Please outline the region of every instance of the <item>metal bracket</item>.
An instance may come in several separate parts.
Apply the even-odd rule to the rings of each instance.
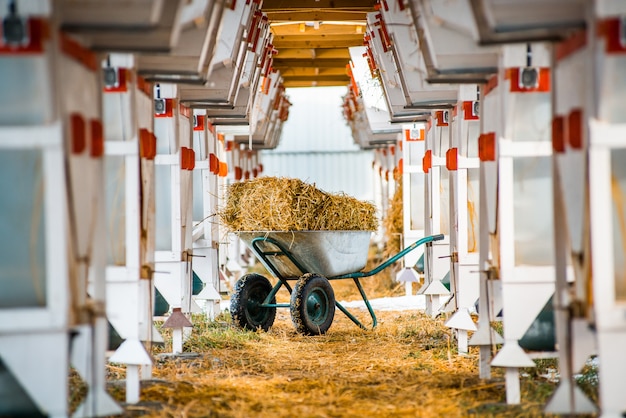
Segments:
[[[18,16],[15,2],[11,2],[9,6],[9,14],[3,19],[2,26],[2,35],[4,44],[20,46],[21,45],[28,45],[29,41],[28,24],[26,20]]]
[[[116,68],[112,67],[105,67],[103,70],[103,80],[105,87],[109,89],[119,87],[119,83],[118,72]]]
[[[166,113],[166,100],[162,98],[158,98],[154,99],[154,113],[157,115],[162,115]]]
[[[518,82],[520,88],[530,89],[531,88],[536,88],[539,84],[539,72],[537,68],[533,67],[526,67],[521,69],[519,73],[519,78]]]
[[[456,263],[458,262],[458,252],[454,252],[449,255],[445,255],[437,257],[440,259],[446,258],[450,258],[451,260],[451,262]]]

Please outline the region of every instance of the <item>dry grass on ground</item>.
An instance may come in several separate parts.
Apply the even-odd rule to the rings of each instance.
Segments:
[[[392,199],[390,199],[388,212],[382,222],[385,234],[385,244],[384,255],[388,257],[392,256],[402,250],[402,236],[404,230],[403,225],[403,193],[402,182],[398,182],[396,190]],[[406,243],[406,246],[410,245],[412,243]]]
[[[498,368],[491,380],[483,381],[478,378],[476,349],[466,356],[458,355],[449,329],[444,327],[442,319],[433,319],[417,312],[378,312],[379,326],[373,331],[360,330],[339,311],[327,335],[311,337],[295,333],[285,309],[279,310],[274,327],[268,333],[243,331],[232,327],[227,316],[212,324],[196,317],[192,336],[185,344],[186,355],[175,357],[159,354],[171,349],[169,344],[155,351],[154,380],[142,383],[141,404],[125,406],[125,416],[168,417],[463,417],[471,416],[530,417],[543,416],[540,411],[555,386],[533,372],[522,374],[522,405],[508,406],[504,404],[504,382]],[[109,368],[109,390],[118,401],[124,401],[123,370],[112,364]],[[356,311],[358,318],[365,320],[367,316],[363,311]]]
[[[377,312],[379,324],[375,330],[361,330],[337,310],[333,324],[325,336],[304,336],[296,333],[286,309],[279,309],[275,324],[268,333],[244,331],[234,327],[227,313],[212,323],[201,316],[193,317],[194,327],[191,336],[185,343],[183,355],[170,356],[171,340],[169,330],[161,330],[166,341],[165,346],[151,348],[155,361],[152,380],[142,382],[141,401],[136,405],[124,405],[124,417],[246,417],[541,417],[543,407],[556,385],[540,375],[556,365],[554,360],[537,361],[538,368],[523,369],[521,375],[522,405],[505,405],[505,386],[501,369],[494,368],[492,380],[478,379],[478,350],[474,346],[467,356],[458,355],[455,341],[443,318],[433,319],[417,311]],[[394,269],[388,268],[378,275],[361,280],[369,298],[404,294],[404,287],[393,282]],[[109,391],[122,405],[125,397],[124,367],[110,363],[107,367]],[[337,300],[354,300],[359,298],[351,279],[332,282]],[[85,388],[73,373],[71,401],[74,409],[84,396]],[[592,370],[582,388],[597,402],[597,371]],[[371,322],[366,311],[356,309],[351,312],[368,326]],[[289,294],[282,288],[276,297],[280,301],[289,301]],[[373,257],[367,270],[381,262]]]

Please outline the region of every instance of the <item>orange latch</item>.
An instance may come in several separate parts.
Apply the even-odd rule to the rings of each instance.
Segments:
[[[254,26],[252,30],[250,31],[248,43],[252,44],[249,48],[250,51],[255,51],[261,34],[261,28],[264,21],[267,21],[267,16],[262,12],[257,10],[254,15],[254,19],[252,23]]]
[[[572,149],[582,149],[583,145],[582,124],[583,124],[582,117],[582,109],[575,109],[570,112],[568,117],[567,130],[568,143]]]
[[[261,55],[261,61],[262,62],[258,63],[258,68],[261,68],[261,76],[264,77],[268,75],[267,70],[268,70],[267,65],[269,63],[268,58],[271,52],[271,47],[272,49],[273,45],[268,43],[263,50],[262,54]],[[265,91],[263,93],[267,94]]]
[[[220,166],[220,162],[218,158],[214,153],[210,153],[209,156],[209,169],[213,174],[217,175],[219,174]]]
[[[226,162],[221,162],[220,160],[219,165],[219,176],[222,177],[226,177],[228,174],[228,166]]]
[[[141,128],[139,132],[139,146],[140,156],[149,160],[151,160],[155,158],[157,151],[156,142],[156,136],[145,128]]]
[[[490,132],[479,135],[479,159],[482,161],[496,161],[496,154],[495,147],[496,139],[495,132]]]
[[[278,53],[278,50],[274,49],[274,44],[269,43],[266,48],[266,52],[264,56],[261,64],[261,68],[263,68],[262,75],[267,76],[273,72],[273,56]],[[268,90],[264,92],[267,94],[269,89],[269,84],[267,87]]]
[[[101,157],[104,153],[104,139],[103,126],[100,120],[96,119],[92,119],[90,122],[91,134],[91,143],[90,156],[93,158],[97,158]]]
[[[375,22],[375,26],[379,26],[378,31],[378,35],[380,36],[382,48],[383,48],[383,52],[388,52],[392,45],[392,43],[387,31],[384,19],[381,13],[379,13],[374,17],[378,20]],[[374,35],[374,32],[371,33]]]
[[[615,53],[626,53],[626,42],[624,42],[624,38],[626,37],[624,25],[621,17],[611,18],[597,22],[597,36],[605,38],[605,52],[610,54]]]
[[[458,168],[458,149],[456,148],[451,148],[447,150],[446,155],[446,168],[451,171],[457,170]]]
[[[195,123],[193,129],[195,131],[202,131],[204,130],[205,120],[205,116],[203,115],[196,115],[195,118]]]
[[[431,150],[427,150],[423,158],[423,172],[427,174],[432,166],[432,152]]]
[[[180,153],[181,157],[181,169],[186,170],[193,170],[195,166],[195,153],[193,149],[185,147],[181,147]]]
[[[352,72],[350,69],[350,64],[347,64],[347,70],[349,71],[350,83],[350,87],[355,97],[357,97],[360,95],[359,88],[354,77]]]
[[[448,126],[449,118],[449,112],[447,111],[439,110],[441,111],[436,111],[435,116],[437,121],[436,126]]]
[[[464,101],[463,104],[464,120],[478,120],[479,118],[479,108],[478,110],[479,102],[477,101]]]
[[[271,82],[271,78],[270,80],[269,76],[265,76],[263,80],[262,86],[262,90],[264,94],[268,94]]]
[[[564,120],[563,116],[555,116],[552,121],[552,145],[554,153],[560,153],[565,152],[564,124]]]
[[[260,39],[261,32],[261,28],[267,24],[268,24],[269,20],[266,14],[262,12],[261,17],[261,22],[256,33],[255,40],[252,46],[251,51],[256,51],[259,39]]]
[[[250,44],[253,40],[253,36],[254,36],[257,29],[258,29],[258,25],[260,18],[261,13],[260,11],[256,11],[253,15],[251,23],[248,29],[248,33],[246,39],[246,43]]]
[[[81,154],[84,150],[86,146],[86,137],[85,128],[86,130],[85,122],[81,115],[77,113],[72,113],[70,116],[71,150],[73,154]]]
[[[191,148],[189,148],[187,152],[188,154],[188,170],[193,170],[195,167],[195,151]]]

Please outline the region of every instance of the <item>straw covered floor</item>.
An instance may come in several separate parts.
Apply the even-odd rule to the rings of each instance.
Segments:
[[[233,327],[227,315],[215,322],[203,321],[201,317],[194,318],[193,336],[185,343],[185,355],[171,356],[165,354],[171,347],[154,348],[155,362],[152,381],[142,382],[141,401],[136,405],[125,405],[125,416],[167,417],[462,417],[480,416],[509,417],[542,417],[542,407],[556,386],[539,375],[546,369],[522,369],[522,405],[509,406],[504,403],[505,389],[501,371],[495,368],[493,379],[483,381],[478,378],[476,348],[466,356],[458,355],[450,330],[443,325],[443,319],[432,319],[417,311],[393,312],[379,312],[379,326],[371,331],[360,330],[340,312],[327,334],[313,337],[296,334],[286,310],[278,310],[277,320],[268,333],[245,331]],[[121,403],[124,398],[124,368],[109,364],[109,392]],[[367,315],[359,310],[357,314],[366,324]]]

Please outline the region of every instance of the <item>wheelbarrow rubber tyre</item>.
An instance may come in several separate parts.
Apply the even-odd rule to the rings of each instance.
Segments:
[[[259,274],[251,273],[243,276],[236,282],[230,305],[230,312],[235,324],[244,329],[253,330],[261,329],[267,331],[272,325],[275,319],[276,313],[276,308],[264,308],[260,307],[272,290],[273,286],[267,278]],[[274,296],[270,302],[275,305],[276,301]]]
[[[335,300],[333,288],[325,277],[317,274],[307,273],[298,279],[291,294],[290,306],[290,310],[292,321],[298,332],[308,335],[316,335],[325,334],[333,322],[335,310]]]

